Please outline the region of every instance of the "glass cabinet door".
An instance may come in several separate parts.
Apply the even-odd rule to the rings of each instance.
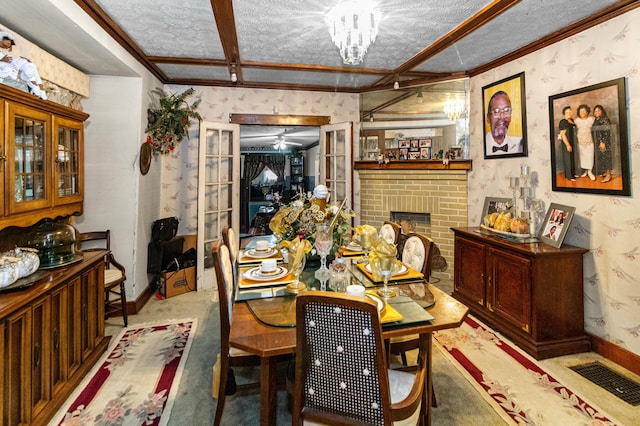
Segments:
[[[54,138],[53,145],[55,169],[54,185],[54,196],[55,204],[63,204],[66,202],[75,202],[81,194],[82,150],[81,151],[82,139],[82,124],[75,122],[62,119],[56,119],[54,129]]]
[[[5,194],[8,198],[9,213],[14,213],[50,205],[50,196],[47,185],[49,173],[47,161],[47,134],[49,123],[49,115],[16,107],[10,114],[13,118],[8,122],[13,123],[8,140],[14,142],[8,146],[8,172],[5,176]]]

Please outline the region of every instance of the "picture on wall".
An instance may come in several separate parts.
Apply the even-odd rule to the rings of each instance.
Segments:
[[[483,96],[484,126],[485,159],[527,156],[526,120],[525,103],[525,90],[524,73],[520,73],[483,87],[482,92]]]
[[[629,155],[626,98],[626,78],[620,78],[549,97],[549,105],[551,148],[552,190],[557,191],[576,192],[630,196]]]

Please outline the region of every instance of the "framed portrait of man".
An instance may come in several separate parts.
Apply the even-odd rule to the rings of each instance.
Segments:
[[[482,87],[483,98],[484,140],[484,159],[512,157],[526,157],[528,153],[526,133],[525,86],[524,72]]]

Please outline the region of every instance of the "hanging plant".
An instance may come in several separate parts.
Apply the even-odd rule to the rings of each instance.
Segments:
[[[153,153],[158,153],[166,155],[174,151],[177,145],[186,137],[188,137],[188,130],[191,124],[190,119],[196,119],[201,120],[201,117],[196,110],[201,100],[197,100],[190,105],[185,99],[194,94],[194,89],[190,88],[179,94],[170,94],[159,88],[151,92],[159,95],[159,109],[148,109],[148,125],[146,131],[148,136],[146,142],[151,145]]]

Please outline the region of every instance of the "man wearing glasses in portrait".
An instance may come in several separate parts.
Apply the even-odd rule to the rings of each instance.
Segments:
[[[487,156],[492,156],[517,153],[523,153],[522,137],[508,135],[508,128],[511,122],[512,110],[510,98],[505,91],[498,91],[492,95],[489,101],[486,120],[490,127],[489,131],[485,137],[485,152]]]

